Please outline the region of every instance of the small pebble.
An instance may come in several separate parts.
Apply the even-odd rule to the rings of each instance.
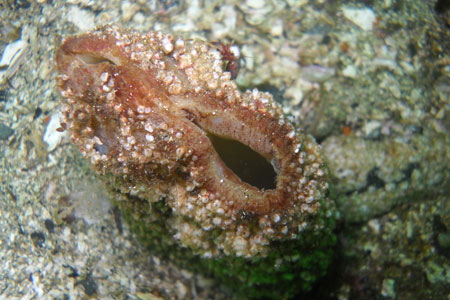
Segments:
[[[15,132],[11,128],[6,125],[2,123],[0,125],[0,140],[6,140]]]
[[[55,225],[53,221],[49,219],[46,219],[44,222],[46,228],[49,233],[53,233],[54,231]]]
[[[36,231],[31,234],[31,238],[33,242],[34,246],[42,248],[45,242],[45,236],[42,232],[38,232]]]

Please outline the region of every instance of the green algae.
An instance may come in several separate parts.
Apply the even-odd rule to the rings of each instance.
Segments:
[[[281,241],[272,242],[267,256],[263,257],[257,256],[250,258],[237,257],[232,255],[223,255],[218,258],[203,258],[193,253],[189,248],[181,247],[173,237],[175,233],[169,227],[166,220],[170,218],[171,210],[162,200],[151,204],[147,201],[124,194],[114,193],[114,197],[126,220],[141,243],[152,253],[170,261],[183,268],[214,278],[218,284],[222,284],[240,299],[288,299],[299,293],[310,291],[318,279],[326,275],[334,253],[334,247],[337,239],[333,231],[335,226],[335,214],[333,210],[321,210],[317,222],[324,224],[324,229],[316,232],[312,230],[305,230],[297,240]],[[211,234],[212,239],[215,234]]]

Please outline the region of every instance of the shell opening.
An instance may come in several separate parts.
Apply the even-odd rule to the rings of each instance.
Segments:
[[[264,157],[247,146],[235,140],[225,138],[209,133],[208,132],[208,137],[215,149],[221,159],[229,169],[235,173],[242,181],[262,190],[276,189],[276,185],[277,175],[271,163],[267,161]]]

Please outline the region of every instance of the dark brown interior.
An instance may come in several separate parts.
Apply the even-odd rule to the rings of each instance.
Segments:
[[[243,181],[262,190],[275,189],[276,187],[276,183],[277,175],[272,165],[261,155],[238,141],[223,138],[209,133],[208,136],[218,154],[227,167],[230,169]]]

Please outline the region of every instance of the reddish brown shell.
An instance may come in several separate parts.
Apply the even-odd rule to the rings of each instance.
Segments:
[[[66,124],[74,142],[100,173],[104,174],[117,190],[151,201],[161,201],[163,194],[173,213],[169,222],[181,243],[206,256],[228,253],[247,256],[264,253],[269,242],[278,239],[295,239],[307,226],[321,226],[310,221],[320,208],[327,186],[319,149],[313,138],[300,132],[283,114],[280,106],[269,94],[255,90],[241,93],[230,78],[230,73],[222,70],[222,55],[207,43],[199,41],[186,41],[158,32],[151,32],[145,35],[113,26],[105,26],[91,33],[66,39],[56,54],[61,94],[66,99],[63,109]],[[272,189],[259,188],[244,181],[222,161],[211,140],[212,136],[238,141],[252,149],[271,163],[276,173],[276,186]],[[209,237],[210,229],[216,229],[214,240]]]

